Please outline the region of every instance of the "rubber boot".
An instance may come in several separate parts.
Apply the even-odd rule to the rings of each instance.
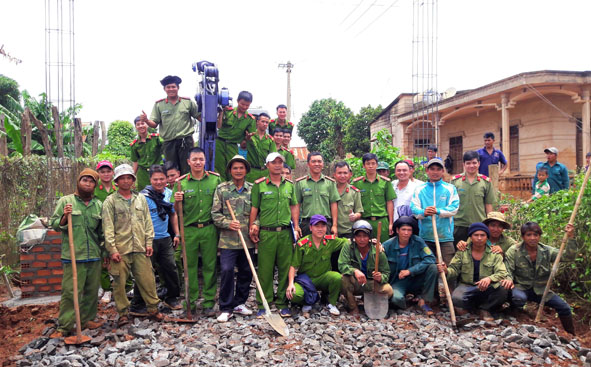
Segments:
[[[559,317],[563,327],[565,331],[566,331],[574,336],[575,335],[575,331],[573,319],[572,315],[567,315],[569,316],[561,316]]]

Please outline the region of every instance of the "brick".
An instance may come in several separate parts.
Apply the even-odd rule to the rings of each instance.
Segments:
[[[52,259],[57,260],[61,260],[61,253],[53,253],[52,255]]]
[[[31,284],[31,279],[21,279],[21,285],[27,285]]]
[[[32,252],[45,252],[46,250],[46,248],[44,246],[40,245],[35,245],[37,246],[33,247]]]
[[[61,268],[62,266],[62,265],[61,261],[52,261],[47,264],[47,267],[52,268]]]
[[[62,287],[61,284],[57,284],[53,286],[53,289],[56,291],[61,291]]]
[[[40,269],[42,270],[38,270],[37,273],[38,276],[46,276],[51,275],[51,271],[48,269]]]
[[[24,293],[29,293],[34,291],[35,289],[35,287],[33,286],[24,286],[22,287],[21,288],[21,292]]]
[[[31,264],[31,267],[38,268],[45,268],[47,265],[47,263],[42,261],[36,261]]]
[[[37,254],[36,257],[37,260],[43,260],[43,261],[47,260],[51,260],[51,254],[41,253],[39,254]]]
[[[61,283],[62,281],[61,277],[52,277],[54,278],[49,278],[49,284],[54,284]]]
[[[62,243],[61,238],[56,238],[58,239],[54,239],[49,242],[52,244],[60,244]]]
[[[52,290],[51,286],[45,285],[47,286],[41,286],[37,288],[37,291],[42,292],[50,292]]]
[[[24,261],[31,261],[35,260],[35,258],[34,254],[21,254],[20,257],[21,262]]]
[[[27,278],[31,278],[35,275],[34,274],[33,272],[21,272],[20,275],[21,279]]]
[[[47,283],[47,279],[45,278],[37,278],[32,280],[32,284],[45,284]]]
[[[62,233],[52,230],[50,230],[46,232],[46,236],[60,236],[61,234]]]
[[[52,269],[51,271],[52,275],[63,275],[63,269]]]
[[[30,268],[30,264],[28,263],[21,263],[21,269],[28,269]]]
[[[50,252],[54,253],[58,252],[56,253],[61,253],[62,249],[61,244],[60,246],[52,245],[49,250]]]

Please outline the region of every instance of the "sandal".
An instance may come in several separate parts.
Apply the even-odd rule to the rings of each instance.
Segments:
[[[129,319],[127,315],[123,315],[119,317],[118,321],[118,325],[119,327],[125,325],[129,323]]]
[[[420,306],[421,310],[423,311],[425,315],[430,316],[432,316],[434,313],[432,309],[426,304],[424,304]]]

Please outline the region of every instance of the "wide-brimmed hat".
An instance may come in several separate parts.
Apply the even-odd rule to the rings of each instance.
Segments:
[[[487,218],[482,222],[487,225],[491,222],[496,221],[502,223],[505,229],[509,229],[511,228],[511,224],[506,221],[503,213],[492,211],[494,212],[490,212],[487,214]]]
[[[236,155],[228,162],[226,170],[229,171],[230,171],[231,168],[233,163],[236,162],[240,162],[244,164],[245,164],[247,173],[249,173],[251,168],[250,165],[250,164],[243,156],[239,155]]]
[[[113,180],[116,182],[118,178],[124,175],[130,175],[136,180],[137,178],[134,172],[132,167],[128,164],[122,164],[118,166],[117,166],[114,171],[114,176]]]

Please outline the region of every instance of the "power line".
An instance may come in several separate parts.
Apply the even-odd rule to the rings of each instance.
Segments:
[[[362,30],[354,37],[356,37],[363,33],[366,30],[378,20],[391,8],[400,0],[395,0],[392,4],[381,13],[371,22]]]
[[[346,29],[345,31],[349,30],[352,27],[374,6],[377,2],[379,0],[375,0],[358,18],[347,28]]]
[[[359,7],[364,1],[365,0],[361,0],[347,16],[343,19],[339,25],[339,26],[343,24]]]

